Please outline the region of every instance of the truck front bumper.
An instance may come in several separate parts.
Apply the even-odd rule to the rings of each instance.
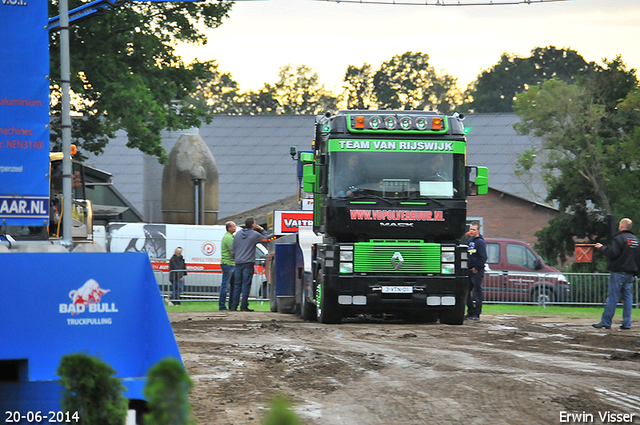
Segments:
[[[410,275],[402,276],[350,275],[348,276],[336,276],[335,280],[338,297],[338,304],[342,307],[356,311],[381,312],[432,309],[441,309],[455,306],[461,295],[466,294],[469,286],[468,276],[421,276]]]

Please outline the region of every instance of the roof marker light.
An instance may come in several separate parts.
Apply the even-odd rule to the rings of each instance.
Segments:
[[[404,117],[400,119],[400,127],[404,130],[410,130],[412,126],[412,121],[410,117]]]
[[[365,127],[365,121],[364,116],[356,116],[355,128],[358,129],[364,129]]]
[[[418,130],[426,130],[428,126],[428,122],[427,118],[422,117],[418,117],[420,118],[417,118],[415,123]]]
[[[442,120],[443,119],[439,117],[435,117],[434,119],[433,117],[431,129],[434,130],[438,130],[442,129],[443,124]]]
[[[396,128],[397,122],[396,118],[392,116],[389,116],[384,119],[385,126],[388,130],[392,130]]]

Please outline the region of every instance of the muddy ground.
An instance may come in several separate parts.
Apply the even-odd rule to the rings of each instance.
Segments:
[[[228,313],[169,313],[185,365],[195,385],[190,398],[198,424],[260,424],[271,397],[282,392],[291,398],[305,424],[377,425],[410,424],[493,424],[626,423],[640,423],[640,325],[631,330],[620,330],[617,323],[611,330],[593,330],[590,320],[581,319],[485,316],[479,321],[456,326],[359,319],[332,325],[304,322],[295,316],[266,312],[232,312]],[[572,422],[570,413],[583,414]],[[615,415],[601,420],[608,412]]]

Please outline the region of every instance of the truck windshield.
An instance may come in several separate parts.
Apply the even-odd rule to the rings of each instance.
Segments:
[[[329,182],[329,195],[335,198],[356,198],[370,196],[389,198],[415,199],[424,198],[464,198],[466,194],[464,189],[465,171],[463,155],[448,153],[418,152],[407,153],[399,152],[341,152],[330,153]]]

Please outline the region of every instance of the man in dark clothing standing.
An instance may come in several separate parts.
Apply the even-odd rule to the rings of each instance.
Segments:
[[[480,221],[472,221],[468,233],[471,238],[468,244],[468,265],[470,285],[470,290],[467,301],[467,318],[471,320],[478,320],[482,311],[482,282],[484,277],[485,265],[487,259],[486,244],[480,232]]]
[[[623,320],[620,329],[630,329],[631,325],[632,298],[631,289],[634,280],[634,276],[638,274],[640,255],[640,245],[638,240],[631,230],[633,221],[624,217],[619,224],[619,232],[614,238],[610,248],[598,243],[594,246],[608,257],[608,268],[610,272],[608,295],[600,323],[591,325],[595,328],[601,328],[610,329],[618,301],[621,296],[623,304]]]
[[[180,295],[183,289],[184,277],[187,274],[185,261],[182,255],[183,247],[177,247],[174,252],[174,254],[171,258],[169,263],[170,277],[170,281],[172,285],[172,293],[171,297],[174,305],[180,305]]]
[[[254,311],[248,308],[248,299],[252,278],[254,273],[255,257],[255,251],[257,243],[268,236],[267,232],[260,226],[255,223],[252,216],[246,219],[244,228],[235,234],[230,252],[235,262],[234,280],[233,291],[230,302],[229,309],[232,310],[236,309],[240,300],[240,292],[242,292],[242,300],[240,307],[240,311]]]

